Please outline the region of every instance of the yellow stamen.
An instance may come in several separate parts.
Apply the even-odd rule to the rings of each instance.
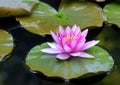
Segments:
[[[78,38],[77,36],[67,36],[63,38],[65,42],[67,41],[79,39]]]

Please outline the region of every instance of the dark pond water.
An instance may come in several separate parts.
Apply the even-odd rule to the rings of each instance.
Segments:
[[[49,36],[41,36],[31,33],[27,31],[13,18],[3,18],[5,19],[0,19],[0,28],[5,30],[9,32],[14,38],[15,47],[14,47],[13,51],[0,62],[0,85],[54,85],[52,84],[48,84],[47,81],[43,81],[43,80],[39,78],[27,69],[27,66],[25,66],[25,58],[28,52],[32,47],[36,45],[44,42],[49,40]],[[100,45],[104,47],[104,48],[108,50],[113,57],[115,61],[115,68],[111,74],[107,76],[103,79],[94,85],[120,85],[120,49],[120,39],[119,34],[120,36],[120,30],[117,26],[108,24],[103,28],[102,32],[96,38],[100,40]],[[69,85],[74,85],[72,84],[66,84]],[[66,85],[65,83],[64,85]]]

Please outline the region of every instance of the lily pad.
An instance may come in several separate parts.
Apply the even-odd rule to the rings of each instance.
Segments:
[[[64,26],[68,25],[72,26],[75,24],[76,24],[82,28],[80,29],[83,29],[87,27],[95,26],[100,27],[105,20],[106,22],[106,17],[103,12],[102,8],[100,7],[95,3],[87,1],[71,0],[63,0],[60,5],[58,10],[57,10],[51,6],[43,2],[40,2],[38,6],[35,8],[30,16],[18,17],[17,18],[18,21],[29,31],[36,34],[49,34],[50,30],[54,31],[55,33],[58,29],[59,24],[60,25]]]
[[[0,29],[0,58],[4,57],[6,55],[12,51],[13,47],[13,39],[11,35],[7,32],[3,30]]]
[[[52,55],[46,54],[40,51],[43,48],[45,48],[49,46],[45,43],[41,45],[39,45],[37,46],[32,49],[31,50],[28,54],[26,59],[26,63],[31,70],[43,73],[45,76],[52,77],[59,77],[65,79],[82,78],[90,77],[91,76],[100,74],[108,71],[112,69],[114,64],[114,62],[112,58],[107,51],[102,48],[98,46],[95,46],[87,50],[86,51],[96,57],[92,59],[83,58],[73,57],[68,60],[61,61],[61,60],[56,59],[56,55]]]
[[[34,6],[36,6],[37,3],[39,3],[39,0],[0,0],[0,17],[6,17],[15,16],[19,16],[29,14]]]
[[[108,18],[108,22],[111,23],[118,25],[120,28],[120,10],[119,12],[120,8],[120,2],[115,2],[117,3],[113,2],[115,3],[111,3],[105,6],[104,10]]]

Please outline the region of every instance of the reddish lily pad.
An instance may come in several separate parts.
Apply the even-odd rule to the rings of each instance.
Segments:
[[[120,10],[119,12],[120,8],[120,2],[115,2],[117,3],[113,2],[115,3],[111,3],[105,6],[104,10],[108,18],[108,22],[111,23],[118,25],[120,28]]]
[[[9,0],[0,0],[0,17],[4,17],[17,16],[25,15],[30,13],[32,9],[39,1],[40,0],[11,0],[13,1]]]
[[[60,5],[58,11],[56,9],[45,3],[41,2],[39,4],[34,10],[30,16],[18,17],[17,18],[17,19],[27,30],[36,34],[49,34],[50,30],[54,31],[55,33],[58,29],[59,24],[60,25],[64,26],[68,25],[73,26],[75,24],[76,24],[82,28],[80,29],[83,29],[87,27],[95,26],[100,27],[105,20],[106,22],[106,17],[103,12],[102,8],[100,7],[95,3],[86,1],[70,0],[63,0]]]
[[[114,62],[112,58],[107,51],[102,48],[98,46],[95,46],[85,51],[93,55],[94,56],[96,57],[92,59],[83,58],[73,57],[68,60],[61,61],[61,60],[56,59],[56,55],[52,55],[46,54],[40,51],[43,48],[45,48],[49,46],[45,43],[41,45],[39,45],[37,46],[32,49],[31,50],[28,54],[26,59],[26,63],[30,68],[31,70],[43,73],[45,76],[52,77],[59,77],[65,79],[82,78],[90,77],[91,76],[100,74],[108,71],[112,69],[114,64]]]
[[[13,39],[11,35],[7,32],[3,30],[0,29],[0,58],[4,57],[6,55],[12,51],[13,47]]]

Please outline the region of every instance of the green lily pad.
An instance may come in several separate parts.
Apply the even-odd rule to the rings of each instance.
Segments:
[[[60,25],[64,26],[68,25],[73,26],[75,24],[79,25],[81,28],[82,29],[86,28],[87,27],[95,26],[100,27],[105,20],[106,22],[106,17],[103,12],[102,8],[101,8],[95,3],[86,1],[72,0],[63,0],[60,5],[58,11],[56,9],[45,3],[41,2],[39,4],[34,10],[30,16],[18,17],[17,18],[17,19],[27,30],[36,34],[49,34],[50,30],[51,30],[55,32],[58,30],[58,26]]]
[[[11,35],[7,32],[3,30],[0,29],[0,58],[4,57],[6,55],[11,52],[12,52],[13,46],[13,39]]]
[[[112,58],[108,53],[107,51],[98,46],[95,46],[87,50],[86,51],[96,57],[92,59],[83,58],[73,57],[68,60],[61,61],[61,60],[56,59],[55,55],[46,54],[40,51],[42,49],[47,47],[49,46],[45,43],[41,45],[39,45],[37,46],[32,49],[31,50],[28,54],[26,59],[26,63],[30,68],[32,70],[40,72],[49,77],[58,77],[66,79],[79,78],[84,78],[99,74],[106,72],[112,69],[114,64],[114,62]]]
[[[108,22],[111,23],[115,24],[119,26],[120,26],[120,10],[119,12],[120,8],[120,3],[118,2],[114,3],[111,3],[105,6],[104,10],[108,18]]]
[[[15,16],[19,16],[29,14],[34,6],[36,6],[36,4],[40,1],[38,0],[11,0],[13,1],[9,0],[0,0],[0,17],[6,17]]]

